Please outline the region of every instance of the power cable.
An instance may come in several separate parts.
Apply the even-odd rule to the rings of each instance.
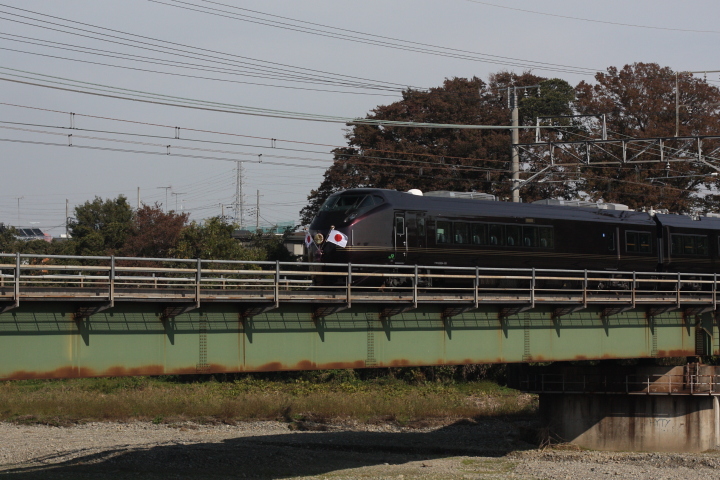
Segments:
[[[506,6],[477,0],[466,0],[468,2],[515,11],[537,15],[589,22],[619,26],[636,28],[683,32],[696,33],[709,33],[718,34],[720,31],[714,30],[701,30],[651,26],[636,24],[632,24],[592,19],[577,17],[523,9]]]
[[[276,62],[256,59],[249,57],[212,50],[130,33],[67,19],[7,5],[0,4],[0,7],[9,8],[42,17],[50,18],[74,25],[80,25],[98,30],[116,33],[131,38],[126,38],[105,33],[100,33],[77,27],[70,27],[56,23],[10,12],[0,12],[12,16],[65,28],[71,28],[94,35],[100,35],[118,40],[125,42],[133,42],[143,46],[131,45],[136,48],[160,48],[171,51],[162,53],[185,54],[191,53],[184,49],[197,51],[210,58],[215,64],[219,61],[231,61],[237,59],[244,63],[253,62],[264,65],[266,69],[281,70],[293,69],[314,74],[330,75],[338,80],[343,79],[356,81],[361,80],[376,85],[394,86],[396,88],[408,88],[408,85],[389,82],[383,82],[365,78],[334,73],[321,70],[298,67]],[[36,27],[59,31],[68,34],[84,36],[73,32],[62,31],[53,28],[5,18],[5,20],[31,25]],[[109,41],[95,37],[88,37],[97,40]],[[138,37],[143,40],[133,40]]]
[[[342,32],[347,32],[351,34],[337,33],[273,20],[263,19],[249,15],[235,13],[220,9],[196,5],[189,2],[177,0],[167,0],[174,3],[157,0],[148,0],[154,3],[241,21],[310,34],[328,38],[332,38],[402,50],[438,56],[518,67],[562,72],[585,75],[595,75],[597,69],[525,60],[515,58],[468,51],[371,34],[304,21],[287,17],[283,17],[216,2],[203,1],[209,3],[237,10],[248,11],[270,17],[279,18],[301,24],[311,25]],[[390,42],[403,42],[401,44]]]

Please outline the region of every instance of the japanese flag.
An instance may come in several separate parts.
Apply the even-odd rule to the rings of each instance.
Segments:
[[[346,247],[348,241],[348,237],[344,234],[334,229],[329,232],[328,236],[327,241],[335,244],[341,247]]]
[[[305,240],[305,244],[308,249],[311,245],[312,245],[313,241],[312,237],[309,232],[306,232]]]

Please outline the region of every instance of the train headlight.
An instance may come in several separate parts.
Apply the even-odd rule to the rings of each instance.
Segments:
[[[323,242],[324,238],[324,236],[320,233],[318,233],[314,235],[314,239],[315,243],[319,245],[320,244]]]

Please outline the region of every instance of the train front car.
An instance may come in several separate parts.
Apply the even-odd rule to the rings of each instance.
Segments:
[[[384,191],[379,189],[351,189],[331,195],[323,205],[309,227],[309,236],[312,241],[308,243],[308,261],[315,263],[386,263],[387,252],[392,246],[392,236],[387,232],[391,230],[392,210]]]

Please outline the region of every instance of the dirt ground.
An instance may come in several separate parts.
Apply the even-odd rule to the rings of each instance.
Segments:
[[[146,422],[126,423],[93,423],[68,427],[57,427],[0,423],[0,476],[22,479],[126,479],[325,478],[329,479],[408,478],[433,479],[586,479],[628,478],[649,479],[683,479],[718,478],[720,455],[714,452],[695,454],[616,453],[583,451],[574,448],[538,449],[522,439],[531,431],[531,419],[520,417],[457,421],[446,425],[401,427],[393,424],[365,425],[352,424],[322,425],[309,423],[247,422],[236,425],[199,425],[190,423],[159,425]]]

